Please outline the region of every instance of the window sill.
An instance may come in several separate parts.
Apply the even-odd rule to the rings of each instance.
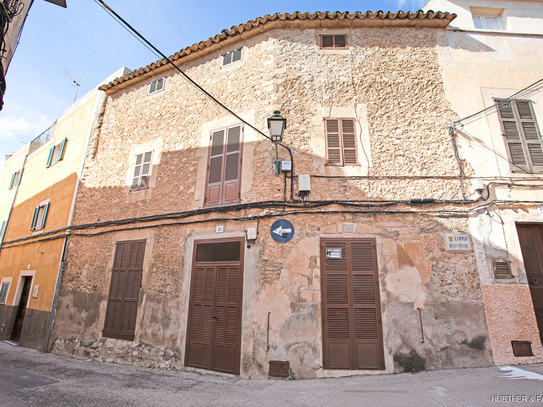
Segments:
[[[152,190],[151,186],[146,188],[138,189],[130,189],[128,190],[126,203],[131,203],[149,199],[151,198]]]

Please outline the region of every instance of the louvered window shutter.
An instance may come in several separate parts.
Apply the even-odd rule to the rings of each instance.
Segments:
[[[49,151],[49,152],[46,164],[46,168],[49,168],[51,165],[53,157],[54,151],[54,147],[52,147]]]
[[[334,46],[337,48],[345,48],[346,46],[346,36],[344,35],[335,35],[334,38]]]
[[[208,167],[208,171],[206,195],[206,205],[215,205],[221,203],[222,189],[224,152],[225,130],[221,130],[212,133],[211,140],[210,155]]]
[[[324,48],[333,48],[334,46],[334,40],[333,35],[322,35],[321,38],[321,47]]]
[[[240,185],[240,180],[239,178],[241,170],[240,166],[241,162],[240,146],[241,136],[241,126],[236,126],[228,129],[227,139],[225,147],[226,153],[224,176],[223,198],[221,203],[231,203],[239,201]]]
[[[39,224],[39,229],[43,229],[45,225],[47,216],[50,203],[48,202],[44,205],[43,210],[43,212],[40,225]]]
[[[356,143],[355,124],[354,119],[328,119],[326,123],[327,160],[328,165],[341,166],[348,166],[357,165]]]
[[[543,154],[540,134],[530,101],[515,100],[511,101],[508,100],[498,101],[500,119],[504,138],[506,143],[512,171],[519,171],[519,169],[529,172],[543,172]]]
[[[145,241],[136,241],[134,242],[125,242],[117,243],[112,273],[104,326],[104,336],[114,338],[129,340],[133,340],[134,336],[137,317],[137,309],[141,284],[145,246]]]
[[[12,174],[11,180],[9,185],[9,189],[12,189],[14,185],[16,175],[18,174],[16,172]]]
[[[38,218],[40,207],[41,206],[36,206],[38,207],[35,207],[32,219],[31,226],[30,230],[32,231],[36,230],[36,226]]]
[[[57,161],[61,161],[63,158],[65,150],[66,142],[67,142],[67,138],[64,138],[61,143],[60,146],[57,158]]]
[[[339,119],[330,119],[326,121],[326,131],[327,149],[328,165],[337,165],[339,166],[343,164],[342,156],[341,151],[341,146],[339,124]]]
[[[354,120],[350,119],[341,119],[342,127],[342,136],[343,158],[343,164],[347,166],[350,165],[357,165],[356,146],[355,127]]]

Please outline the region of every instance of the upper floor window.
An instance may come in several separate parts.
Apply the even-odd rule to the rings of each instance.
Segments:
[[[225,66],[230,64],[241,60],[242,58],[242,48],[238,48],[238,49],[233,50],[226,53],[222,55],[222,66]]]
[[[19,185],[20,179],[20,171],[18,171],[14,173],[13,172],[9,186],[9,189],[11,189],[18,185]]]
[[[164,88],[165,82],[165,78],[161,78],[161,79],[154,81],[150,83],[148,93],[149,95],[163,90]]]
[[[475,28],[479,29],[496,30],[503,30],[503,28],[500,16],[496,15],[473,14],[472,16]]]
[[[324,49],[343,48],[347,48],[347,42],[345,33],[340,35],[320,35],[320,47]]]
[[[57,163],[63,159],[64,153],[66,148],[67,138],[64,138],[60,143],[52,147],[49,151],[49,153],[46,165],[47,168]]]
[[[240,201],[241,152],[241,145],[242,129],[241,125],[236,125],[217,130],[212,132],[207,171],[205,198],[204,204],[207,206],[221,204],[235,203]]]
[[[327,152],[327,164],[335,166],[351,166],[358,165],[357,158],[356,147],[355,123],[354,119],[326,119],[325,122],[326,142]]]
[[[49,202],[45,203],[35,207],[34,211],[30,230],[35,231],[40,230],[44,228],[48,212],[49,206]]]
[[[131,190],[145,189],[149,187],[149,181],[151,170],[151,166],[153,150],[143,153],[136,155],[136,161],[134,171],[134,173]]]
[[[499,114],[503,137],[507,147],[507,151],[511,166],[511,171],[518,172],[543,173],[543,155],[541,139],[541,134],[539,130],[533,109],[532,102],[528,100],[502,100],[496,99]]]

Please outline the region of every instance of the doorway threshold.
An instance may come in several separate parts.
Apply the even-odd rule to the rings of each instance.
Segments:
[[[13,340],[5,340],[4,342],[13,346],[19,346],[19,343]]]

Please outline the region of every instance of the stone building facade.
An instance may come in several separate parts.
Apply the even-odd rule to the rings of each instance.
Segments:
[[[108,95],[99,128],[91,136],[77,201],[50,348],[58,354],[165,368],[202,368],[258,378],[284,373],[305,378],[493,365],[477,263],[470,235],[469,213],[478,196],[460,171],[447,126],[458,118],[447,100],[438,59],[446,27],[456,16],[446,13],[365,13],[274,14],[241,25],[169,57],[190,77],[237,114],[237,118],[205,96],[163,59],[101,87]],[[275,146],[256,129],[267,129],[266,120],[277,108],[288,121],[282,146],[277,147],[280,161],[292,161],[292,171],[274,175]],[[310,193],[305,189],[299,175],[310,175]],[[448,240],[466,239],[464,247],[455,247]]]

